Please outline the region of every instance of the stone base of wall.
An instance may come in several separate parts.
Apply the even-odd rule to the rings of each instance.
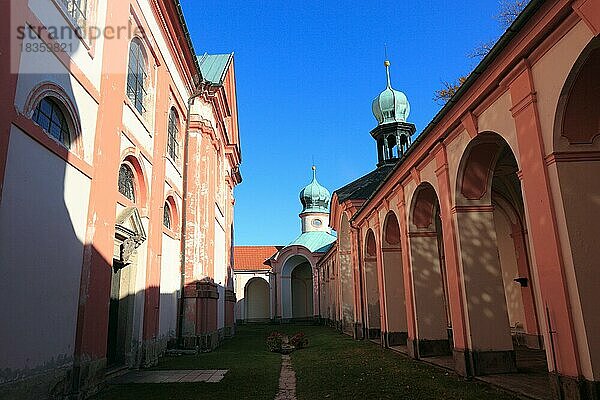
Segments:
[[[219,346],[224,336],[224,331],[221,331],[221,335],[218,331],[208,333],[204,333],[200,335],[194,336],[184,336],[182,339],[182,345],[183,349],[192,350],[196,350],[205,352],[214,350]]]
[[[235,334],[236,329],[235,325],[233,326],[226,326],[224,329],[224,337],[227,339],[232,338]]]
[[[512,335],[513,346],[524,346],[530,349],[540,349],[538,350],[544,349],[544,345],[543,336],[534,334],[521,333],[517,333]]]
[[[354,332],[354,325],[350,322],[344,320],[343,322],[342,320],[342,332],[344,333],[352,336]]]
[[[600,382],[596,381],[592,381],[554,374],[550,374],[553,385],[554,392],[557,399],[570,400],[600,400]]]
[[[380,328],[368,328],[367,333],[367,338],[376,340],[381,338],[381,332]]]
[[[517,372],[516,363],[516,354],[514,350],[502,351],[478,351],[454,349],[453,353],[455,364],[455,370],[459,375],[466,376],[478,376],[502,373],[512,373]]]
[[[364,329],[362,323],[358,322],[355,322],[353,325],[353,336],[355,340],[362,340],[365,338],[365,334]]]
[[[407,332],[384,332],[383,335],[383,344],[385,347],[396,346],[402,346],[407,344],[408,335]]]
[[[452,354],[450,342],[446,339],[438,340],[416,339],[409,339],[407,341],[407,349],[410,356],[417,359],[425,357],[446,356]]]
[[[63,398],[62,397],[71,391],[72,373],[73,373],[72,366],[66,366],[57,368],[39,373],[13,382],[0,385],[0,399],[22,400]]]
[[[166,351],[167,345],[167,339],[161,339],[159,340],[152,340],[146,341],[142,343],[142,354],[141,361],[140,365],[130,365],[134,368],[139,367],[145,368],[157,365],[160,357]]]

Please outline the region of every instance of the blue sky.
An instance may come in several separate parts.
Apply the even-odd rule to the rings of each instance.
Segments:
[[[300,233],[298,192],[310,181],[313,158],[318,170],[318,180],[332,192],[376,167],[376,146],[369,133],[377,124],[371,112],[371,100],[385,88],[384,47],[386,42],[391,63],[392,86],[406,94],[412,107],[409,119],[421,132],[442,106],[433,100],[434,90],[441,88],[441,80],[453,80],[473,69],[477,62],[467,56],[477,45],[498,37],[503,32],[494,18],[499,8],[499,0],[430,1],[329,1],[321,2],[299,1],[271,1],[181,0],[197,53],[235,53],[236,78],[243,163],[241,169],[244,181],[236,190],[235,240],[237,245],[287,244]]]

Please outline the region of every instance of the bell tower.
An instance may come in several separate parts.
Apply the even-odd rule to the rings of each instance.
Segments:
[[[386,69],[387,81],[386,89],[382,92],[373,100],[372,107],[372,111],[379,124],[370,133],[377,143],[378,157],[378,167],[389,163],[394,163],[403,156],[408,149],[411,143],[411,136],[415,133],[416,129],[415,125],[406,121],[410,111],[410,106],[407,98],[405,94],[392,88],[390,76],[390,63],[387,59],[384,63]]]
[[[329,208],[331,197],[330,192],[317,181],[316,174],[316,166],[312,165],[313,178],[310,184],[305,187],[300,193],[300,200],[303,207],[302,211],[299,215],[302,221],[302,233],[313,232],[330,232],[329,223]]]

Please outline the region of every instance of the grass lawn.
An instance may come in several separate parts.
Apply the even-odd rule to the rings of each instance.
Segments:
[[[309,336],[309,347],[292,353],[292,363],[297,375],[297,395],[299,400],[332,399],[416,399],[444,400],[448,399],[499,400],[517,399],[518,398],[478,382],[461,380],[455,375],[426,364],[415,361],[386,349],[368,341],[356,341],[331,329],[317,328],[307,328],[304,332]]]
[[[278,382],[281,363],[281,356],[267,351],[265,343],[266,336],[273,330],[273,326],[263,325],[259,326],[241,326],[233,339],[225,341],[218,349],[213,352],[190,356],[165,357],[161,359],[157,369],[229,369],[224,378],[218,383],[209,383],[141,384],[115,385],[96,396],[93,400],[172,400],[226,399],[273,400],[278,390]]]
[[[508,400],[514,397],[477,382],[464,382],[454,375],[391,352],[367,341],[356,341],[329,328],[310,326],[288,325],[247,325],[238,327],[237,335],[213,352],[191,356],[167,357],[162,359],[157,369],[230,369],[220,383],[136,384],[110,386],[93,400],[148,400],[249,399],[266,399],[273,400],[277,392],[281,355],[267,352],[264,339],[274,330],[290,334],[303,331],[309,339],[309,347],[292,353],[292,363],[297,376],[297,394],[299,400],[344,399],[422,399],[443,400],[447,399]]]

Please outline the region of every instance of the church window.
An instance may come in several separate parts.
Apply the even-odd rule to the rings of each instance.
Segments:
[[[127,96],[140,114],[144,114],[146,110],[144,104],[147,93],[145,85],[147,78],[145,57],[143,52],[142,45],[139,39],[133,39],[130,45],[129,54],[129,59],[127,81]]]
[[[163,224],[166,228],[171,229],[172,224],[171,219],[171,210],[169,205],[168,202],[165,202],[164,207],[163,220]]]
[[[169,115],[168,128],[168,132],[167,151],[169,156],[173,161],[177,161],[179,157],[179,144],[178,140],[179,132],[179,127],[178,129],[179,121],[175,109],[171,108]]]
[[[48,96],[41,99],[34,111],[32,120],[51,136],[57,140],[68,149],[71,147],[71,138],[69,126],[65,114],[57,101],[51,97]]]
[[[131,168],[127,164],[122,164],[119,171],[118,184],[118,188],[120,193],[133,202],[135,202],[135,195],[134,174]]]

